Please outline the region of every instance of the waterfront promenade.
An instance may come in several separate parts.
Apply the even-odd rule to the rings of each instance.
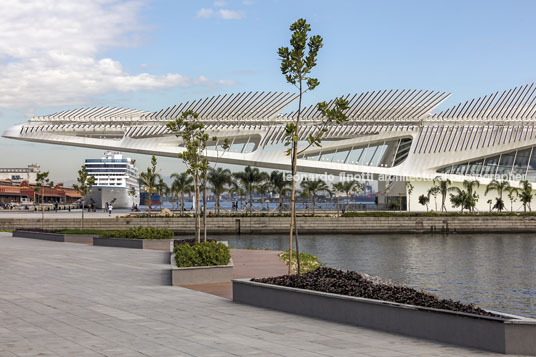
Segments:
[[[458,356],[491,355],[483,352],[445,345],[248,306],[236,304],[226,299],[183,288],[169,286],[170,278],[167,253],[154,251],[101,247],[16,238],[7,233],[0,233],[0,352],[0,356],[171,356],[423,356]]]

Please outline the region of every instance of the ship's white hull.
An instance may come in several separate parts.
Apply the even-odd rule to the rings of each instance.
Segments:
[[[114,208],[132,208],[133,205],[139,205],[139,195],[137,191],[135,196],[129,195],[127,188],[123,187],[98,187],[93,187],[90,193],[86,199],[86,204],[95,203],[97,208],[105,208],[106,203],[111,203]]]

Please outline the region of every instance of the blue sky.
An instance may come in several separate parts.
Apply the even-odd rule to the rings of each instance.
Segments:
[[[29,115],[50,113],[60,109],[84,106],[122,106],[151,111],[184,101],[226,92],[265,90],[292,91],[280,73],[276,48],[289,43],[289,24],[302,16],[312,25],[312,34],[319,34],[325,39],[314,74],[320,79],[320,86],[305,98],[306,103],[311,104],[343,94],[378,89],[433,89],[452,93],[444,107],[481,95],[535,81],[536,48],[534,44],[536,1],[241,1],[172,1],[122,2],[113,0],[108,4],[97,1],[56,1],[19,4],[0,5],[0,70],[9,78],[0,80],[0,130],[27,120]],[[102,155],[100,150],[80,149],[10,141],[2,138],[0,142],[0,167],[23,166],[35,161],[51,173],[55,181],[72,180],[85,157]],[[162,159],[163,174],[182,169],[178,160]],[[142,168],[149,158],[133,154]],[[76,24],[63,22],[56,16],[77,20]],[[39,24],[32,30],[19,24]]]

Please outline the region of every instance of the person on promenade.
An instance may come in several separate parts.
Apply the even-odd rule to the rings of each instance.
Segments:
[[[111,216],[113,207],[112,204],[109,204],[108,207],[108,212],[109,216]]]

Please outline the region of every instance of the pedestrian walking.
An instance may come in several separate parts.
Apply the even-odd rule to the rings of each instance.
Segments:
[[[108,207],[108,212],[109,216],[111,216],[113,208],[112,204],[109,204]]]

